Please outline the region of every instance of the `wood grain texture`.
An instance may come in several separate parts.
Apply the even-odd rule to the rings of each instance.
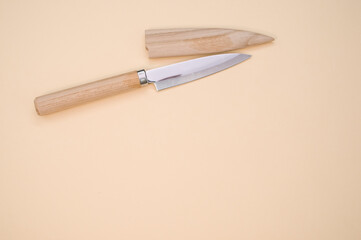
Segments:
[[[261,44],[273,41],[274,38],[264,35],[252,32],[239,30],[216,28],[182,28],[178,29],[153,29],[145,31],[145,40],[146,48],[149,52],[149,57],[151,58],[190,55],[207,54],[227,51],[244,48],[248,46]]]
[[[39,115],[44,115],[60,111],[80,104],[92,101],[98,99],[117,94],[121,92],[126,90],[140,87],[140,83],[138,77],[138,75],[136,71],[127,73],[97,81],[60,91],[35,98],[34,102],[36,110]]]

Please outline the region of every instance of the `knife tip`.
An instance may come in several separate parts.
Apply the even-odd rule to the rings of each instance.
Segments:
[[[247,59],[251,57],[253,55],[245,54],[239,54],[239,57],[240,55],[243,59]]]

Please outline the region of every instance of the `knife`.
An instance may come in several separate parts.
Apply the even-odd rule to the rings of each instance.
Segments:
[[[158,91],[199,79],[228,68],[246,60],[251,57],[250,55],[233,53],[221,54],[198,58],[169,65],[149,70],[140,70],[127,73],[97,81],[60,91],[52,93],[35,98],[34,102],[36,110],[39,115],[45,115],[60,111],[77,105],[95,100],[120,93],[123,91],[137,88],[148,84],[153,83]]]

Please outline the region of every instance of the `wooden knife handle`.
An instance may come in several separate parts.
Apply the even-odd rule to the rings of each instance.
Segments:
[[[125,90],[141,87],[140,82],[138,75],[136,71],[120,75],[89,83],[75,87],[60,91],[45,95],[35,98],[34,102],[36,110],[39,115],[44,115],[60,111],[80,104],[92,101],[98,99],[117,94]]]

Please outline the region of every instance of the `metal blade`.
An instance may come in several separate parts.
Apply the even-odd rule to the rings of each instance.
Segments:
[[[250,55],[234,53],[228,54],[222,54],[209,56],[190,60],[166,66],[146,71],[148,82],[155,84],[157,91],[189,82],[212,74],[221,71],[237,64],[251,57]]]

